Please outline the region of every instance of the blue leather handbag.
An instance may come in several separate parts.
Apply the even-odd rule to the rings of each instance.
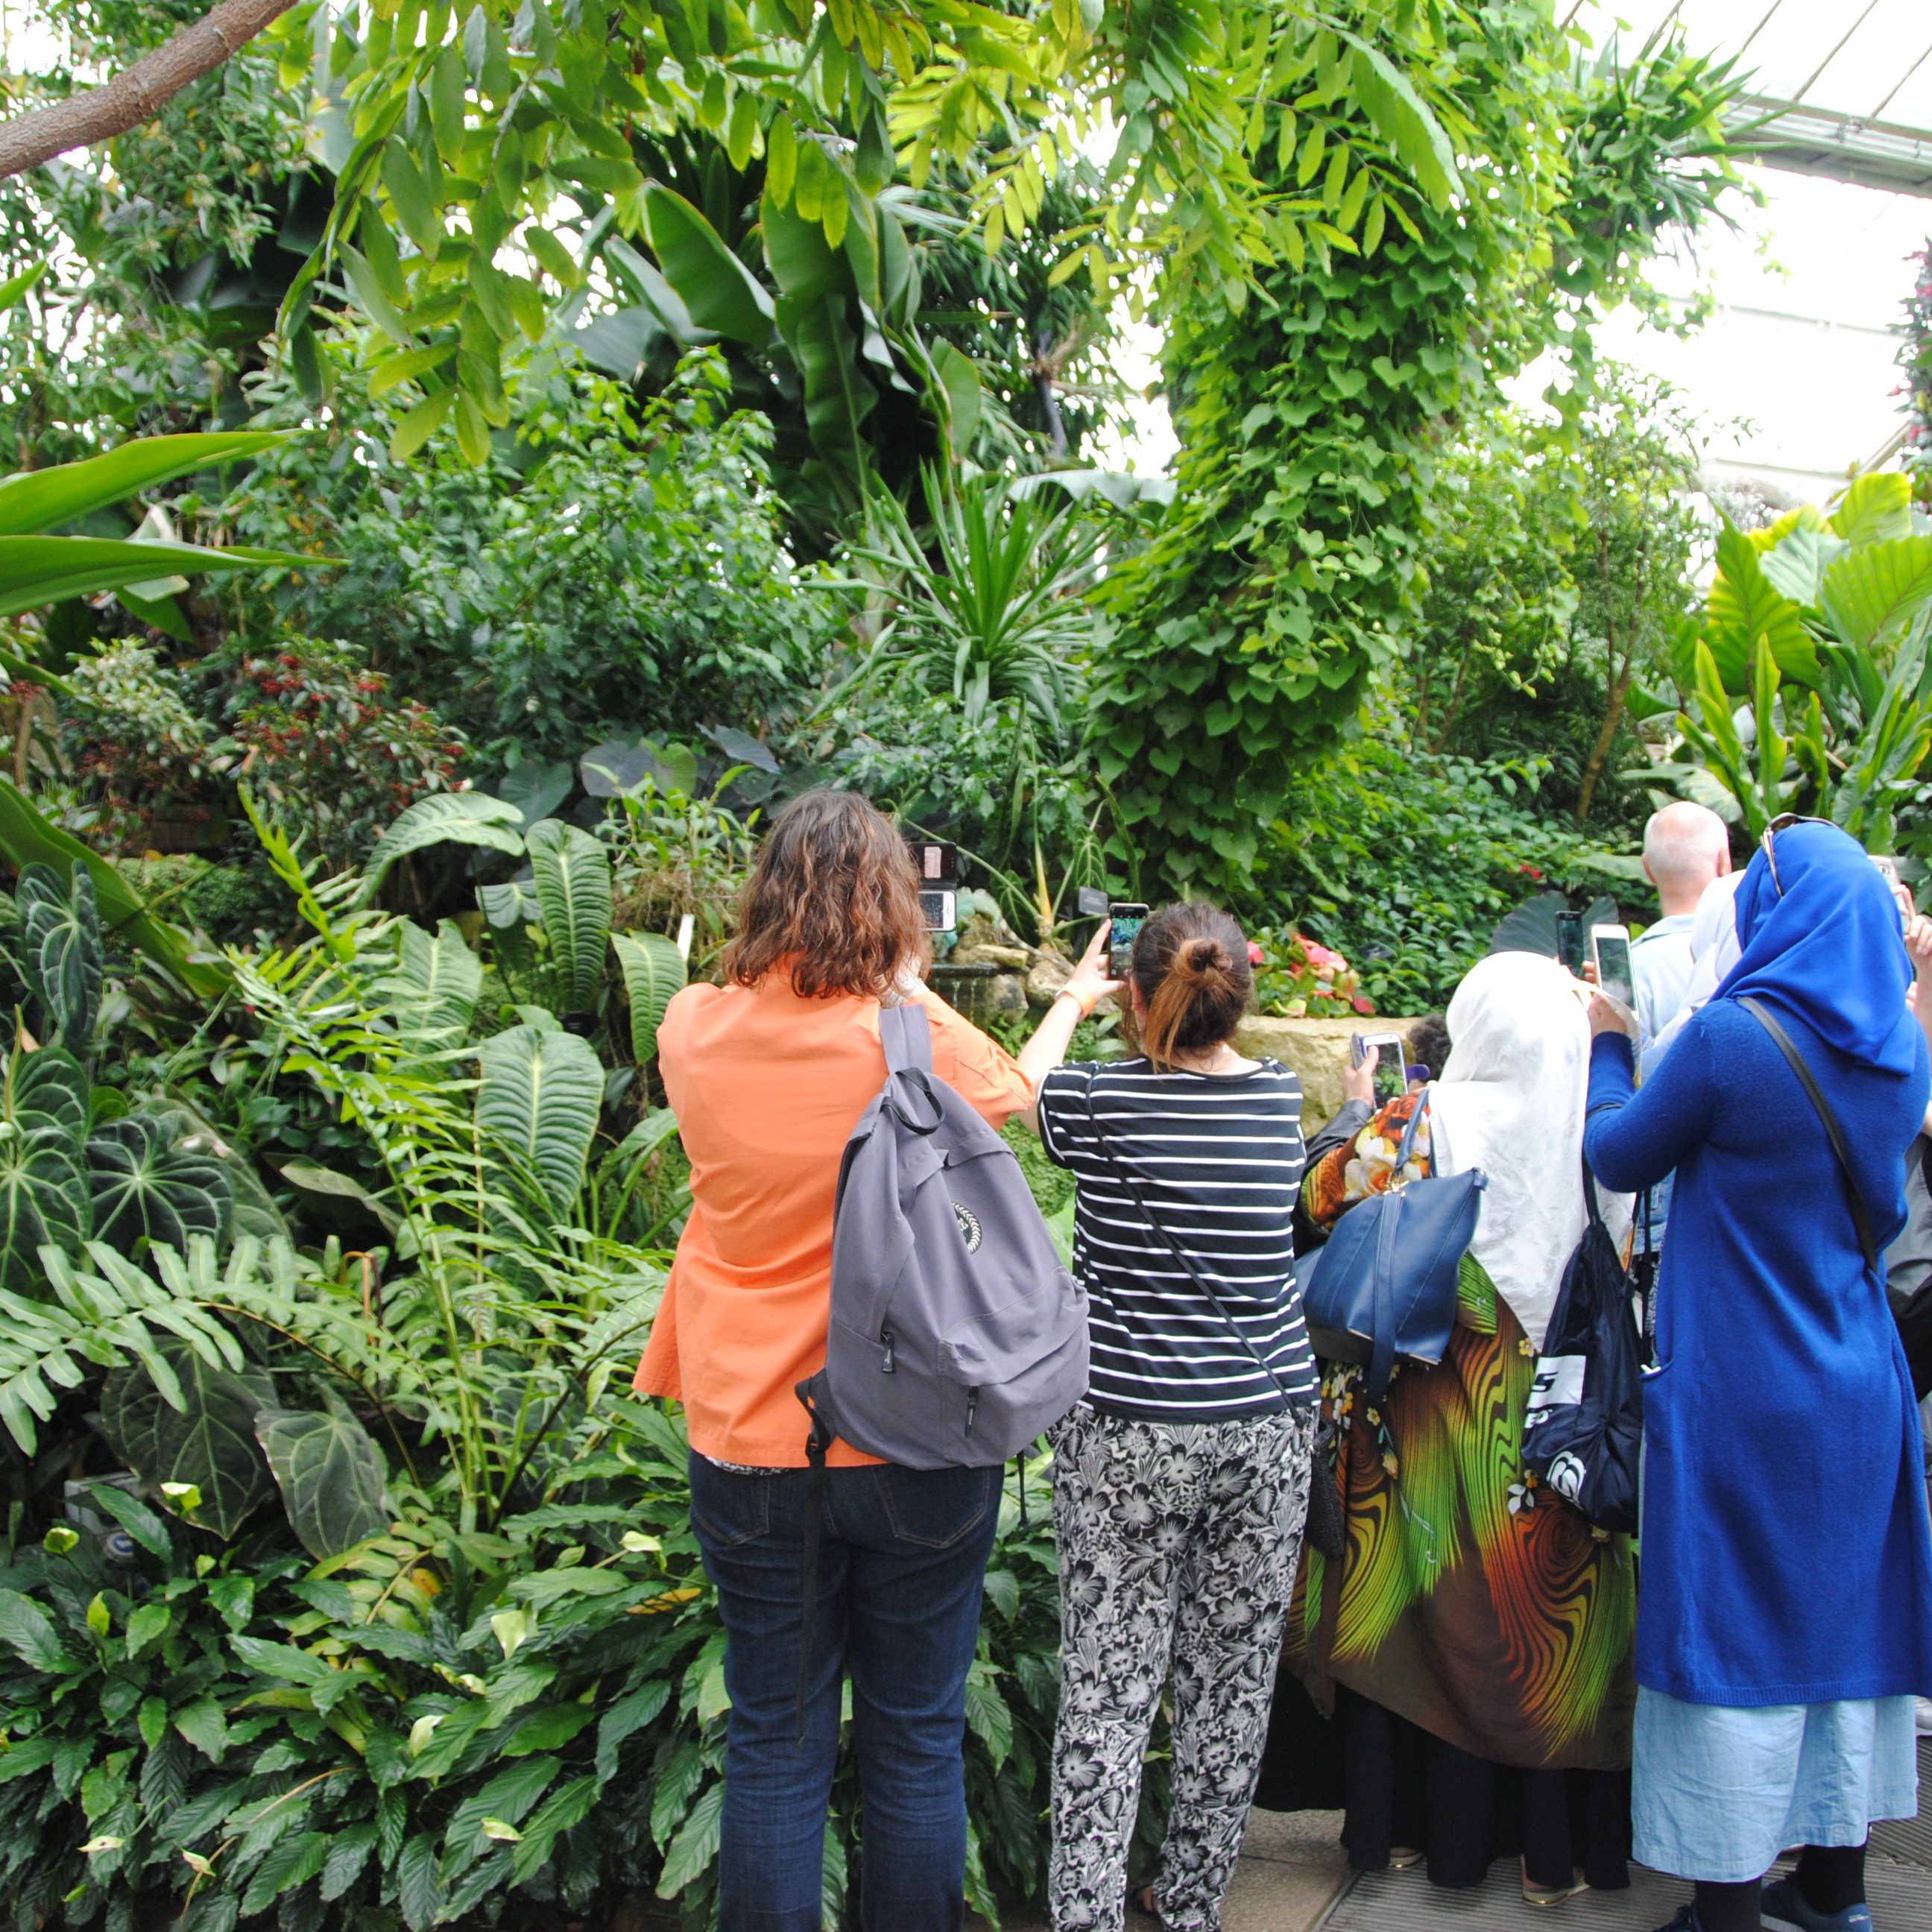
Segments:
[[[1434,1366],[1445,1353],[1456,1315],[1459,1267],[1475,1231],[1486,1177],[1480,1168],[1414,1181],[1401,1180],[1428,1102],[1426,1094],[1405,1129],[1388,1191],[1368,1197],[1344,1213],[1318,1256],[1304,1292],[1304,1314],[1316,1352],[1330,1360],[1367,1366],[1366,1394],[1371,1401],[1382,1400],[1397,1358]]]

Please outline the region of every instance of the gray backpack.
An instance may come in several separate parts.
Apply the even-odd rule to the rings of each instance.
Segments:
[[[933,1074],[930,1020],[921,1004],[880,1009],[888,1078],[848,1140],[836,1192],[826,1366],[796,1390],[814,1420],[812,1459],[818,1462],[832,1436],[893,1463],[915,1468],[994,1466],[1014,1456],[1072,1408],[1086,1390],[1089,1368],[1086,1292],[1063,1264],[1012,1150],[961,1096]]]

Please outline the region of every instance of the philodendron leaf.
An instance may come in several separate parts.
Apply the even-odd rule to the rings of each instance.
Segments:
[[[77,1148],[86,1133],[92,1102],[92,1087],[85,1070],[71,1054],[58,1047],[46,1047],[31,1054],[16,1052],[13,1059],[5,1108],[6,1119],[24,1132],[39,1128],[58,1128],[70,1136]]]
[[[196,1133],[179,1138],[176,1120],[138,1113],[103,1124],[88,1138],[86,1153],[91,1184],[95,1237],[128,1253],[142,1235],[181,1251],[196,1234],[219,1242],[227,1228],[233,1201],[233,1184],[222,1160]]]
[[[552,818],[539,823],[528,835],[527,843],[542,922],[552,956],[564,977],[566,1010],[586,1011],[593,1008],[602,979],[612,912],[612,877],[609,854],[603,843],[575,826]]]
[[[345,1414],[263,1409],[255,1418],[254,1433],[278,1486],[292,1526],[304,1546],[319,1560],[337,1556],[386,1529],[389,1519],[383,1505],[384,1470],[376,1446],[359,1422]]]
[[[493,1036],[481,1048],[482,1078],[476,1101],[476,1120],[485,1138],[541,1181],[554,1214],[567,1215],[582,1183],[585,1163],[601,1106],[604,1071],[589,1042],[577,1035],[524,1024]]]
[[[686,964],[676,944],[664,934],[652,933],[620,933],[612,936],[630,1004],[634,1053],[639,1065],[648,1065],[656,1058],[657,1034],[671,997],[687,982]]]
[[[397,968],[385,984],[399,1011],[413,1027],[440,1033],[459,1032],[467,1028],[482,988],[482,964],[453,920],[444,920],[434,938],[412,921],[402,922]]]
[[[34,993],[62,1043],[77,1052],[86,1053],[99,1013],[103,982],[103,952],[92,876],[84,866],[76,865],[66,882],[49,866],[32,863],[21,868],[16,895],[20,911],[22,962]]]
[[[454,842],[520,854],[524,849],[521,813],[514,804],[478,793],[434,793],[412,804],[382,834],[370,856],[358,902],[366,905],[372,899],[389,868],[403,856],[440,843]]]
[[[87,1173],[76,1142],[62,1129],[41,1128],[27,1130],[10,1130],[0,1142],[0,1286],[35,1296],[45,1292],[46,1277],[38,1254],[44,1245],[76,1255],[91,1232],[91,1216]]]
[[[211,1364],[179,1342],[163,1342],[162,1352],[181,1388],[184,1406],[178,1411],[170,1404],[144,1368],[130,1366],[112,1372],[102,1392],[101,1420],[110,1447],[174,1512],[227,1540],[274,1492],[274,1484],[254,1432],[257,1412],[273,1406],[273,1387],[260,1372],[235,1372]],[[181,1499],[190,1496],[198,1499],[191,1509]]]

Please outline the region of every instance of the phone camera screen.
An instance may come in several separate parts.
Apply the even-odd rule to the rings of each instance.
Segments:
[[[1572,974],[1581,975],[1584,962],[1584,940],[1582,915],[1574,913],[1566,913],[1558,915],[1556,933],[1558,962]]]
[[[1131,972],[1132,950],[1136,940],[1149,914],[1144,907],[1133,909],[1117,908],[1111,917],[1108,945],[1108,970],[1110,977],[1118,980],[1125,980]]]
[[[1626,939],[1604,938],[1597,940],[1596,956],[1600,990],[1628,1010],[1634,1008],[1634,991],[1629,941]]]
[[[1378,1044],[1376,1066],[1374,1077],[1374,1095],[1378,1106],[1400,1096],[1407,1090],[1407,1071],[1405,1043],[1399,1040],[1383,1040]]]

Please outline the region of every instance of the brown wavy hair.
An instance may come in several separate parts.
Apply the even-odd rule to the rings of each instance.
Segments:
[[[1146,1006],[1138,1028],[1142,1049],[1158,1071],[1169,1070],[1177,1052],[1200,1052],[1228,1040],[1249,1009],[1254,988],[1246,937],[1230,914],[1207,902],[1189,902],[1166,906],[1148,918],[1135,939],[1131,973]]]
[[[802,998],[829,998],[850,994],[884,998],[908,964],[922,970],[931,954],[920,910],[918,875],[910,851],[898,828],[866,799],[854,793],[821,789],[800,794],[771,823],[740,901],[737,932],[724,954],[723,968],[729,980],[751,987],[788,962],[791,986]]]

